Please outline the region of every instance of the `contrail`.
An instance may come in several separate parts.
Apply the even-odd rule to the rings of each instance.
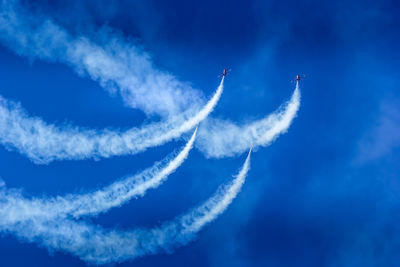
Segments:
[[[80,221],[77,222],[69,219],[55,220],[47,220],[36,216],[31,220],[18,223],[9,221],[9,214],[23,212],[19,209],[3,210],[0,214],[0,230],[13,234],[22,239],[31,242],[36,242],[50,250],[64,251],[76,256],[89,263],[98,264],[104,264],[129,260],[146,255],[154,254],[162,252],[170,252],[175,248],[186,244],[191,241],[204,226],[214,220],[226,210],[240,191],[250,167],[250,151],[245,162],[234,180],[227,184],[220,186],[216,193],[203,204],[183,215],[152,229],[138,229],[130,231],[107,230],[99,226]]]
[[[142,126],[141,128],[132,128],[123,132],[108,130],[97,131],[81,129],[77,127],[58,127],[54,125],[50,125],[37,118],[30,117],[17,105],[0,97],[0,142],[9,149],[15,149],[19,152],[26,155],[35,163],[48,163],[55,160],[98,158],[106,158],[112,156],[131,154],[136,154],[144,151],[149,148],[163,144],[179,137],[184,133],[194,128],[211,113],[218,102],[223,91],[223,86],[224,80],[222,77],[220,84],[212,97],[201,110],[191,116],[175,116],[170,118],[163,122],[154,123]]]
[[[193,146],[196,136],[197,128],[190,139],[179,153],[174,158],[168,157],[162,162],[154,164],[154,166],[135,175],[125,178],[110,185],[102,189],[97,190],[92,193],[75,195],[71,194],[64,197],[49,198],[45,199],[32,198],[30,199],[24,198],[15,192],[8,196],[8,200],[0,205],[0,210],[13,210],[19,210],[24,212],[15,213],[9,220],[9,222],[13,221],[18,222],[26,220],[30,220],[35,217],[48,220],[53,218],[63,218],[67,216],[78,218],[82,216],[95,215],[107,211],[111,208],[120,206],[135,197],[143,196],[147,190],[156,188],[164,182],[168,176],[174,172],[187,158],[189,153]]]

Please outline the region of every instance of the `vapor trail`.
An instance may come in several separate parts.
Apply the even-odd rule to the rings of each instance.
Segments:
[[[124,132],[108,130],[101,130],[101,131],[81,129],[77,127],[59,127],[54,125],[50,125],[37,118],[30,117],[17,105],[0,97],[0,143],[11,149],[15,149],[19,152],[26,155],[36,163],[48,163],[55,160],[96,158],[130,154],[136,154],[144,151],[149,148],[163,144],[179,137],[184,133],[194,128],[211,113],[218,102],[223,91],[223,86],[224,78],[211,98],[202,109],[195,114],[190,116],[185,115],[172,117],[163,122],[154,123],[142,126],[141,128],[132,128]]]
[[[215,194],[200,206],[177,218],[158,227],[150,229],[138,229],[130,231],[107,230],[99,226],[92,225],[81,221],[77,222],[69,219],[55,220],[48,220],[35,216],[31,220],[18,223],[10,220],[10,213],[18,213],[23,211],[13,208],[0,211],[0,230],[13,234],[29,242],[35,242],[51,250],[64,251],[76,256],[87,262],[95,264],[104,264],[129,260],[142,256],[162,252],[170,252],[176,247],[186,244],[207,224],[213,221],[226,210],[240,191],[250,167],[250,151],[245,162],[234,180],[220,187]],[[0,202],[10,200],[8,195],[4,200],[0,198]]]
[[[164,182],[168,176],[174,172],[187,158],[189,153],[193,146],[195,140],[197,128],[190,139],[179,153],[174,158],[168,157],[162,162],[157,163],[152,167],[141,172],[133,176],[127,177],[106,187],[87,194],[70,194],[64,197],[48,198],[30,198],[16,197],[15,192],[9,196],[9,200],[0,205],[0,210],[19,210],[24,212],[16,213],[8,220],[18,222],[34,218],[46,219],[63,218],[67,216],[71,216],[77,218],[87,215],[95,215],[107,211],[111,208],[119,206],[135,197],[143,196],[147,190],[156,188]]]

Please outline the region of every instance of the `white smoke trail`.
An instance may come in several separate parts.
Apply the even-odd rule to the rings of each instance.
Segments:
[[[214,220],[221,214],[223,213],[240,191],[245,181],[248,172],[250,168],[251,149],[250,149],[244,164],[234,180],[230,183],[224,185],[220,187],[215,195],[209,199],[203,204],[195,209],[190,213],[184,216],[180,219],[181,223],[180,223],[183,227],[183,233],[190,233],[197,232],[208,223]]]
[[[14,221],[10,222],[10,213],[24,212],[19,209],[2,210],[0,214],[0,230],[13,234],[29,242],[35,242],[51,250],[61,250],[76,256],[87,262],[97,264],[104,264],[129,260],[142,256],[162,252],[169,252],[174,248],[186,244],[208,223],[214,220],[226,210],[240,191],[250,167],[250,151],[245,162],[235,179],[231,182],[220,187],[215,194],[203,204],[184,215],[153,229],[139,229],[131,231],[108,230],[83,222],[76,222],[68,219],[58,220],[49,220],[34,216],[31,220],[18,223]],[[2,201],[10,201],[10,197],[8,196]]]
[[[21,55],[69,65],[81,75],[87,75],[109,90],[118,89],[123,99],[129,106],[143,110],[148,115],[157,114],[166,118],[165,122],[146,125],[139,129],[133,128],[125,132],[106,130],[100,131],[83,129],[75,127],[59,127],[45,123],[41,119],[28,117],[19,106],[0,98],[0,142],[11,149],[16,149],[38,163],[45,163],[54,160],[94,158],[137,153],[179,137],[203,121],[215,107],[222,93],[224,78],[211,100],[200,109],[204,101],[201,93],[190,86],[177,80],[174,76],[156,69],[147,54],[115,34],[105,31],[96,33],[103,39],[94,41],[84,37],[77,38],[49,20],[39,20],[38,16],[27,14],[19,5],[17,0],[0,0],[0,40]],[[85,215],[94,215],[120,205],[133,197],[142,195],[147,190],[161,184],[166,177],[182,164],[193,145],[196,131],[178,156],[161,167],[160,163],[140,174],[115,183],[104,189],[83,195],[72,195],[48,199],[28,199],[16,190],[8,190],[0,184],[0,231],[9,232],[25,240],[39,243],[49,249],[66,251],[88,262],[99,264],[121,261],[172,249],[187,242],[208,223],[214,220],[227,209],[242,187],[250,166],[250,151],[240,172],[232,182],[220,187],[216,194],[203,204],[184,215],[153,229],[140,229],[129,231],[107,230],[80,220],[74,222],[69,215],[75,219]],[[231,156],[243,152],[251,146],[266,146],[289,127],[299,108],[300,102],[298,83],[291,100],[274,113],[264,119],[239,127],[232,123],[213,120],[199,129],[200,142],[196,146],[209,157]]]
[[[235,125],[234,123],[210,118],[205,121],[199,129],[199,135],[195,146],[208,157],[218,158],[236,155],[245,152],[251,146],[255,148],[260,146],[264,147],[270,144],[281,134],[286,132],[296,116],[300,106],[300,92],[298,82],[290,100],[273,113],[263,119],[240,126]]]
[[[54,160],[77,159],[96,158],[139,153],[151,147],[157,146],[179,137],[184,133],[192,129],[208,116],[212,111],[218,102],[223,91],[223,86],[224,78],[211,98],[202,109],[192,116],[177,116],[169,118],[164,122],[154,123],[142,126],[141,128],[132,128],[124,132],[106,130],[100,131],[80,129],[76,127],[63,128],[47,124],[38,118],[31,118],[17,105],[0,97],[0,142],[10,149],[15,148],[19,152],[26,155],[36,163],[48,163]]]
[[[135,128],[122,133],[104,130],[99,133],[94,130],[84,130],[77,128],[61,128],[53,125],[49,125],[37,118],[30,118],[17,106],[5,100],[0,98],[0,142],[10,149],[14,147],[21,153],[26,155],[36,163],[46,163],[53,160],[107,157],[141,152],[150,147],[162,144],[170,140],[178,137],[183,133],[191,129],[211,112],[219,100],[223,90],[223,78],[220,85],[208,103],[193,117],[185,121],[181,119],[174,120],[170,119],[166,122],[150,124],[139,129]],[[244,152],[251,147],[267,146],[281,134],[287,131],[293,120],[296,116],[300,106],[300,92],[299,85],[297,84],[290,100],[264,119],[240,126],[228,121],[224,121],[210,118],[203,122],[199,129],[196,147],[208,157],[214,157],[218,158],[237,155]]]
[[[156,188],[164,182],[168,176],[174,172],[187,158],[189,153],[193,146],[196,136],[197,128],[190,139],[179,153],[172,159],[168,156],[163,162],[154,164],[154,166],[135,175],[116,182],[102,189],[97,190],[92,193],[76,195],[71,194],[64,197],[48,198],[44,199],[34,198],[30,199],[19,197],[15,197],[15,191],[9,196],[9,200],[0,206],[0,210],[18,210],[26,212],[15,213],[9,221],[22,222],[20,221],[29,220],[35,217],[48,220],[54,218],[62,218],[69,215],[78,218],[85,215],[95,215],[107,211],[111,208],[120,206],[135,197],[143,196],[147,190]]]
[[[86,74],[106,87],[111,85],[119,89],[125,101],[133,107],[140,108],[149,114],[174,114],[192,105],[197,108],[201,101],[196,90],[188,87],[173,77],[155,69],[151,62],[149,56],[114,33],[95,34],[108,41],[97,44],[87,38],[75,38],[49,20],[43,21],[27,13],[18,5],[18,1],[3,0],[3,6],[0,10],[0,39],[12,49],[22,55],[35,58],[66,63],[82,74]],[[15,148],[38,163],[66,159],[81,159],[95,157],[107,157],[126,154],[135,154],[153,146],[159,145],[181,135],[183,131],[194,127],[210,113],[219,99],[222,90],[220,86],[213,97],[195,118],[188,115],[199,108],[190,109],[183,118],[179,115],[163,124],[148,125],[141,129],[134,128],[126,132],[85,130],[75,127],[63,128],[48,124],[39,119],[30,119],[18,108],[4,100],[0,101],[0,142],[10,148]],[[252,146],[266,146],[289,127],[298,110],[300,102],[300,93],[297,87],[290,101],[275,113],[260,120],[240,126],[228,121],[210,120],[199,128],[199,141],[196,146],[209,157],[224,157],[242,153]],[[185,92],[191,92],[189,98]]]
[[[73,36],[60,26],[45,18],[40,14],[31,14],[21,6],[18,0],[0,0],[0,40],[14,51],[21,55],[27,56],[32,59],[37,59],[63,63],[69,65],[80,75],[89,76],[94,80],[99,82],[103,87],[112,92],[117,89],[128,106],[140,109],[149,115],[156,114],[163,116],[175,115],[192,108],[194,110],[199,109],[204,102],[200,91],[193,89],[190,85],[180,82],[172,75],[155,68],[149,55],[136,46],[128,42],[116,32],[111,32],[111,29],[104,29],[93,34],[95,42],[83,36],[77,37]]]

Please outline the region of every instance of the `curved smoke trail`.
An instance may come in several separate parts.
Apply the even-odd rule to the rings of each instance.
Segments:
[[[222,78],[221,82],[211,99],[206,104],[203,108],[194,115],[189,117],[181,116],[176,116],[163,122],[146,125],[141,128],[132,128],[124,132],[105,130],[99,132],[94,130],[85,130],[77,128],[69,128],[65,129],[52,125],[47,124],[38,118],[30,118],[26,114],[19,106],[0,97],[0,142],[10,149],[15,148],[19,152],[26,155],[36,163],[47,163],[54,160],[77,159],[96,158],[139,153],[151,147],[157,146],[179,137],[184,133],[192,129],[208,116],[212,111],[218,102],[223,91],[223,85],[224,79]]]
[[[101,131],[70,127],[63,128],[48,124],[40,119],[30,117],[18,106],[0,97],[0,143],[27,156],[37,163],[45,163],[55,160],[97,158],[137,153],[179,137],[184,133],[194,128],[210,114],[219,100],[223,90],[224,76],[214,95],[206,104],[201,92],[178,80],[173,76],[155,68],[148,54],[109,30],[98,32],[96,41],[83,37],[75,37],[51,21],[28,13],[20,6],[18,0],[0,0],[0,40],[20,55],[69,65],[80,75],[87,75],[108,90],[118,89],[126,105],[143,110],[148,115],[160,115],[164,121],[129,130],[124,132],[107,130]],[[68,195],[64,197],[34,199],[25,197],[17,190],[9,190],[0,183],[0,231],[11,233],[25,240],[38,243],[51,250],[59,250],[67,252],[91,263],[102,264],[121,261],[159,252],[171,250],[190,241],[206,224],[214,220],[225,211],[240,191],[250,167],[250,151],[240,171],[234,180],[220,187],[217,193],[200,206],[173,220],[153,229],[138,229],[130,231],[108,230],[78,219],[85,215],[94,215],[120,205],[133,197],[143,195],[147,190],[158,186],[184,162],[195,140],[197,128],[192,137],[181,152],[173,159],[169,158],[137,175],[117,182],[101,190],[82,195]],[[276,111],[263,119],[240,126],[228,121],[210,119],[199,127],[197,148],[208,157],[223,157],[242,153],[251,147],[267,146],[289,127],[300,106],[300,91],[297,83],[291,99]]]
[[[264,147],[269,145],[281,134],[286,132],[296,116],[300,106],[300,92],[298,82],[290,100],[284,104],[276,111],[263,119],[240,126],[238,126],[228,121],[217,120],[211,118],[207,119],[199,129],[199,136],[195,146],[208,157],[218,158],[235,155],[244,152],[249,149],[249,146],[256,148],[260,146]]]
[[[113,92],[118,90],[124,101],[130,107],[140,109],[148,115],[159,115],[165,117],[179,114],[189,109],[198,110],[205,102],[200,91],[194,89],[189,84],[178,81],[173,75],[155,68],[150,56],[137,45],[133,45],[134,41],[129,42],[118,33],[106,27],[92,34],[92,40],[82,35],[74,36],[66,30],[41,14],[36,14],[22,6],[19,0],[0,0],[0,40],[17,54],[26,56],[30,58],[62,63],[72,67],[80,76],[87,76],[96,81],[107,90]]]
[[[187,158],[189,153],[193,146],[196,136],[197,128],[190,139],[179,153],[174,157],[169,156],[162,162],[157,163],[152,167],[137,174],[116,182],[102,189],[86,194],[78,194],[80,195],[71,194],[64,197],[60,197],[42,199],[34,198],[23,198],[20,194],[13,191],[3,195],[3,197],[7,196],[6,200],[0,206],[0,213],[5,213],[5,210],[19,210],[24,212],[15,213],[8,219],[9,223],[13,221],[18,222],[39,218],[49,220],[53,218],[62,218],[67,216],[71,216],[77,218],[87,215],[95,215],[105,212],[114,207],[120,206],[135,197],[143,196],[147,190],[156,188],[164,182],[168,176],[174,172]]]
[[[82,221],[78,222],[69,219],[57,220],[46,220],[45,218],[35,217],[28,221],[19,222],[9,221],[9,213],[20,213],[20,209],[3,210],[0,214],[0,230],[14,234],[28,242],[36,242],[51,250],[61,250],[76,256],[87,262],[97,264],[105,264],[113,262],[119,262],[136,258],[141,256],[163,252],[169,252],[176,247],[186,244],[207,224],[214,220],[226,210],[240,191],[250,167],[250,151],[245,162],[234,180],[227,184],[220,186],[216,193],[203,204],[183,215],[158,227],[151,229],[138,229],[130,231],[107,230],[99,226],[91,225]]]
[[[222,93],[224,80],[222,79],[220,85],[208,103],[194,116],[187,120],[167,120],[166,122],[150,124],[139,129],[135,127],[123,133],[103,130],[100,134],[94,130],[81,130],[77,128],[62,129],[53,125],[49,125],[37,118],[30,118],[18,107],[5,100],[0,98],[0,143],[4,144],[9,148],[15,148],[21,153],[26,155],[36,163],[47,163],[53,160],[107,157],[129,154],[135,154],[153,146],[160,145],[179,136],[194,127],[210,113],[217,103]],[[287,131],[293,120],[296,116],[300,106],[300,90],[297,84],[290,100],[264,119],[240,126],[228,121],[213,119],[208,119],[199,127],[198,140],[196,147],[208,157],[218,158],[237,155],[246,151],[251,146],[256,148],[260,146],[267,146],[281,134]]]
[[[209,114],[219,99],[219,89],[193,122],[186,116],[173,119],[173,115],[185,110],[191,115],[203,103],[201,93],[170,75],[156,69],[147,54],[111,31],[101,31],[94,34],[101,39],[96,42],[83,37],[77,38],[49,20],[43,20],[41,16],[35,16],[26,12],[17,0],[3,0],[3,5],[0,9],[0,40],[19,54],[33,58],[64,63],[72,67],[81,75],[87,75],[107,88],[111,87],[119,90],[125,102],[132,107],[139,108],[148,114],[169,115],[166,124],[153,124],[140,129],[134,128],[128,132],[83,130],[78,128],[64,129],[27,116],[18,108],[4,100],[0,101],[0,126],[7,125],[16,127],[0,127],[0,142],[10,148],[15,148],[21,153],[26,155],[36,162],[48,162],[54,160],[102,157],[136,153],[178,137],[186,130],[193,128]],[[289,127],[298,110],[300,102],[300,94],[297,87],[290,101],[276,112],[260,120],[244,125],[237,125],[232,122],[212,119],[200,126],[197,147],[208,157],[225,157],[242,153],[251,147],[266,146]]]

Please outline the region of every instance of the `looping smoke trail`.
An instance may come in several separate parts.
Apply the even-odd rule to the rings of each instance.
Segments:
[[[142,256],[162,252],[170,252],[176,247],[187,244],[206,224],[214,220],[226,210],[240,191],[250,167],[250,151],[245,162],[238,174],[233,181],[219,187],[216,193],[204,203],[191,211],[173,220],[153,229],[138,229],[130,231],[107,230],[81,221],[77,222],[69,219],[55,220],[46,220],[45,218],[35,217],[28,221],[18,223],[14,221],[10,223],[4,213],[19,213],[21,209],[4,210],[0,217],[0,230],[14,234],[27,241],[39,243],[50,250],[61,250],[76,256],[89,263],[98,264],[104,264],[129,260]]]
[[[161,162],[154,164],[154,166],[135,175],[116,182],[102,189],[97,190],[92,193],[76,195],[71,194],[64,197],[41,199],[36,198],[30,199],[24,198],[15,192],[8,193],[8,198],[5,198],[4,202],[0,207],[0,214],[2,210],[18,209],[25,211],[14,215],[8,220],[17,222],[31,219],[34,217],[48,220],[56,217],[63,218],[69,215],[75,218],[91,215],[96,215],[100,213],[105,212],[114,207],[120,206],[131,199],[135,197],[143,196],[147,190],[156,188],[164,182],[187,158],[189,153],[193,146],[196,137],[197,127],[193,134],[182,150],[173,158],[169,156]]]
[[[212,97],[201,110],[192,116],[175,116],[163,122],[146,125],[141,128],[132,128],[124,132],[105,130],[98,132],[94,130],[85,130],[77,128],[68,128],[64,129],[53,125],[48,125],[40,119],[28,117],[25,113],[19,106],[0,97],[0,142],[10,149],[15,148],[21,153],[26,155],[36,163],[48,163],[54,160],[77,159],[95,158],[131,154],[136,154],[144,151],[149,148],[163,144],[179,137],[184,133],[192,129],[207,117],[211,113],[218,102],[223,91],[223,85],[224,79],[222,79],[220,84]]]

